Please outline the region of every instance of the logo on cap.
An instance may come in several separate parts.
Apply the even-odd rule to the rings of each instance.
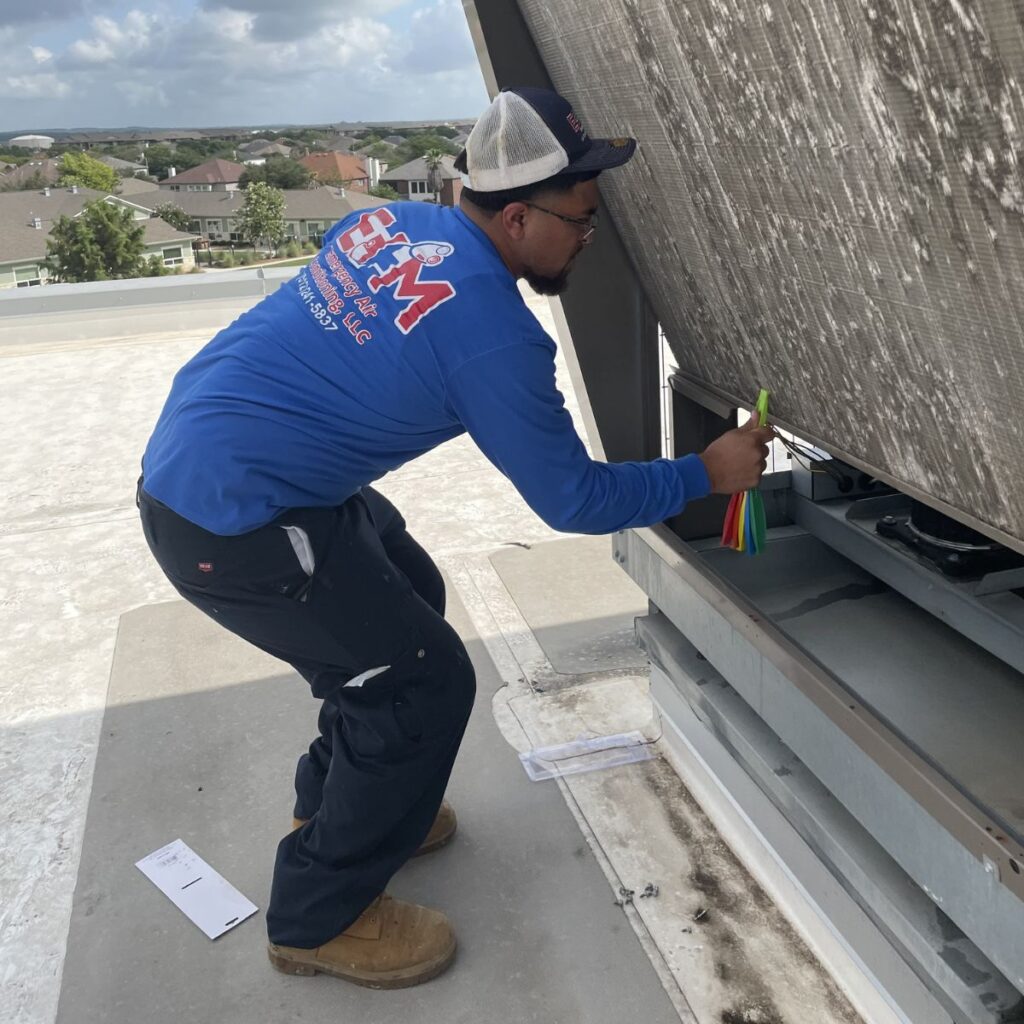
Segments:
[[[574,112],[570,110],[566,117],[567,122],[575,133],[579,135],[585,140],[586,138],[586,133],[584,130],[581,122]]]

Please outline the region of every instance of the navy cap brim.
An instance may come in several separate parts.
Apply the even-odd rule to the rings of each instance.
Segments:
[[[617,138],[613,139],[591,139],[589,149],[565,168],[562,173],[574,173],[606,170],[621,166],[630,160],[636,151],[637,141],[632,138]]]

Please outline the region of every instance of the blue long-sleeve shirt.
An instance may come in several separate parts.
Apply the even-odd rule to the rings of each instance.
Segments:
[[[330,229],[320,254],[292,280],[222,331],[179,371],[142,460],[146,491],[182,516],[215,534],[233,535],[259,528],[290,508],[337,505],[379,477],[465,431],[543,520],[558,530],[595,534],[660,522],[709,492],[708,477],[699,456],[610,465],[589,459],[554,381],[555,346],[525,305],[515,281],[488,238],[459,209],[404,202],[353,214]]]

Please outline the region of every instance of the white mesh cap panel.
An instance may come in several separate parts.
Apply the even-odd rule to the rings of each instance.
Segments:
[[[504,92],[499,94],[476,123],[466,143],[469,187],[479,191],[496,191],[515,188],[541,181],[558,173],[568,165],[568,154],[530,104],[513,92]]]

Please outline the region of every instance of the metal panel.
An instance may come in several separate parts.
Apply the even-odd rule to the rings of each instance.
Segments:
[[[770,623],[742,593],[704,564],[699,555],[660,526],[616,535],[616,558],[669,620],[684,634],[915,881],[942,903],[942,907],[1018,988],[1024,989],[1024,850],[962,793],[855,697],[819,662]]]
[[[1014,70],[1024,62],[1024,13],[1014,0],[795,0],[686,0],[518,0],[553,84],[573,101],[592,133],[635,134],[642,147],[631,165],[602,177],[603,194],[683,372],[738,402],[750,402],[760,385],[772,389],[774,411],[796,431],[1024,551],[1024,460],[1017,398],[1024,371],[1020,326],[1024,316],[1024,197],[1017,140],[1024,125],[1024,95]]]
[[[1024,998],[848,813],[687,640],[658,612],[637,621],[637,637],[652,659],[651,697],[677,729],[686,729],[687,711],[695,715],[777,808],[845,890],[852,894],[878,931],[868,931],[807,865],[793,845],[772,844],[776,854],[792,869],[816,903],[828,905],[828,918],[911,1020],[932,1023],[945,1015],[936,1007],[928,1007],[905,974],[904,959],[927,988],[941,1000],[957,1024],[999,1024],[1024,1020]],[[764,817],[763,800],[747,799],[742,806],[753,817]],[[742,787],[729,786],[730,795],[739,800]]]
[[[789,498],[791,519],[848,558],[1020,672],[1024,673],[1024,600],[1012,593],[978,594],[976,583],[952,580],[904,550],[899,544],[880,537],[874,528],[883,511],[868,519],[853,518],[850,514],[859,510],[855,503],[843,501],[816,503],[791,492]]]

